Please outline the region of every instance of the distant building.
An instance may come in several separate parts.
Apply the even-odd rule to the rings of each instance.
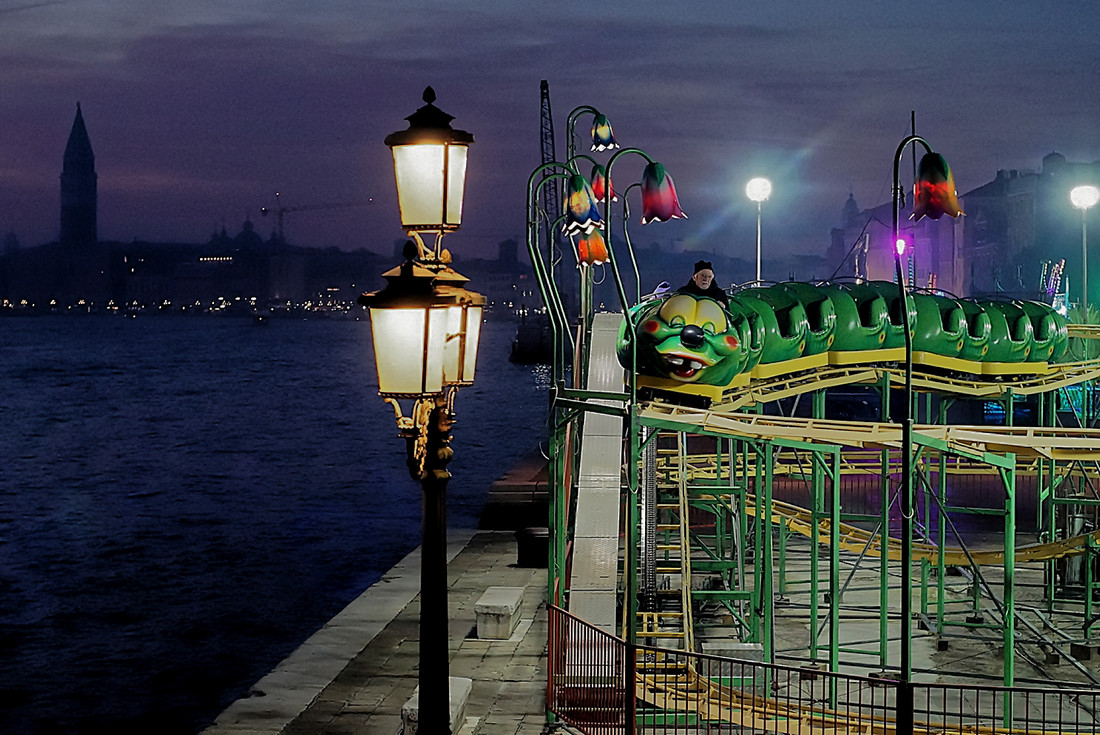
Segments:
[[[64,246],[83,246],[94,245],[97,241],[97,175],[95,171],[95,158],[80,107],[78,102],[75,116],[63,157],[63,168],[60,178],[60,228],[59,241]]]
[[[895,247],[893,241],[892,203],[888,202],[869,209],[860,209],[851,193],[842,209],[840,226],[831,230],[831,243],[827,253],[827,261],[834,269],[833,278],[896,281]],[[907,248],[902,267],[907,279],[916,287],[937,289],[958,295],[966,295],[958,257],[961,226],[957,220],[946,217],[936,220],[925,218],[915,223],[908,219],[910,209],[903,207],[899,219],[899,238],[905,240]],[[911,192],[907,192],[906,204],[910,204]]]
[[[1000,170],[994,179],[959,196],[964,215],[955,221],[947,217],[913,223],[907,219],[911,200],[901,213],[900,236],[907,241],[912,259],[905,264],[915,286],[934,287],[961,296],[997,296],[1026,299],[1050,299],[1044,292],[1043,275],[1064,259],[1066,277],[1079,284],[1082,255],[1081,213],[1072,208],[1068,191],[1079,184],[1100,185],[1100,162],[1072,163],[1056,152],[1044,157],[1040,171]],[[841,277],[861,276],[873,280],[894,280],[895,268],[891,234],[891,203],[861,211],[851,194],[843,207],[841,226],[834,229],[828,255]],[[1090,286],[1093,302],[1100,293],[1100,257],[1090,259]],[[1088,215],[1100,241],[1099,215],[1093,210]]]
[[[224,308],[225,303],[249,307],[304,305],[314,309],[340,303],[349,304],[382,269],[381,258],[364,249],[353,253],[291,246],[275,241],[265,242],[249,219],[244,222],[238,235],[231,236],[223,226],[207,243],[98,241],[97,231],[97,179],[94,155],[79,104],[64,153],[61,179],[60,240],[24,249],[12,233],[0,240],[0,308],[7,311],[103,311],[107,309],[201,311]]]
[[[1043,158],[1040,171],[999,170],[994,180],[962,195],[961,202],[966,214],[960,255],[964,279],[969,292],[976,294],[1000,294],[1026,298],[1038,298],[1045,263],[1065,260],[1065,276],[1079,285],[1082,259],[1081,213],[1071,207],[1069,190],[1080,184],[1100,185],[1100,161],[1089,163],[1070,163],[1059,153],[1052,153]],[[1100,289],[1094,258],[1090,260],[1090,287],[1094,302]],[[1089,212],[1092,224],[1100,220],[1094,212]],[[1073,295],[1071,283],[1071,301],[1078,301],[1079,295]]]

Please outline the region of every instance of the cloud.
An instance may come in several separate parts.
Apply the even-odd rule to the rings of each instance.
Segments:
[[[589,103],[609,114],[622,142],[642,147],[670,167],[691,220],[660,230],[678,238],[702,222],[719,223],[727,240],[753,239],[754,213],[739,192],[748,176],[766,172],[775,177],[774,234],[787,249],[822,247],[850,189],[866,206],[879,201],[894,149],[916,109],[918,128],[947,153],[961,187],[991,179],[998,167],[1038,166],[1039,151],[1097,158],[1100,98],[1086,93],[1097,70],[1095,14],[1072,15],[1079,4],[1033,19],[1027,3],[1004,3],[996,14],[956,7],[949,22],[921,28],[905,11],[869,2],[835,5],[701,2],[684,4],[671,14],[663,2],[599,8],[573,2],[533,9],[509,2],[371,2],[306,6],[296,2],[127,3],[37,7],[7,14],[0,32],[0,77],[6,97],[0,112],[0,160],[18,161],[21,201],[36,180],[42,206],[17,211],[0,203],[0,228],[54,230],[60,155],[77,100],[82,101],[106,194],[143,196],[142,211],[103,199],[105,235],[140,218],[143,232],[184,227],[177,203],[188,201],[187,211],[254,212],[278,191],[297,204],[354,200],[367,193],[379,202],[371,213],[329,212],[299,232],[348,247],[391,240],[397,231],[390,158],[381,141],[415,109],[425,85],[436,88],[439,106],[475,135],[463,241],[490,253],[497,238],[522,234],[528,173],[540,162],[539,80],[549,79],[558,145],[564,149],[566,113]],[[0,202],[17,180],[0,176]]]

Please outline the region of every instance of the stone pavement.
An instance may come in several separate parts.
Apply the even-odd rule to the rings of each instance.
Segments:
[[[401,731],[401,706],[410,698],[417,683],[419,622],[419,585],[420,549],[414,551],[252,688],[248,696],[232,704],[203,735],[337,735],[366,734],[395,735]],[[516,542],[512,532],[492,531],[451,535],[448,551],[451,676],[472,678],[472,690],[466,708],[466,722],[457,735],[533,735],[550,731],[545,718],[547,648],[546,569],[518,567]],[[526,591],[520,609],[520,621],[511,639],[504,641],[477,640],[474,604],[489,586],[524,587]]]

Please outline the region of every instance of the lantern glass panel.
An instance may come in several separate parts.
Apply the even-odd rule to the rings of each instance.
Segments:
[[[442,222],[444,145],[402,145],[393,147],[394,167],[402,224],[407,230]]]
[[[426,391],[424,378],[425,356],[425,322],[428,310],[421,308],[371,308],[371,323],[375,360],[378,373],[379,392],[383,394],[419,394]]]
[[[464,355],[463,382],[470,383],[474,381],[477,356],[483,311],[483,306],[470,306],[467,310],[466,319],[467,319]]]
[[[436,393],[441,392],[445,381],[445,346],[448,333],[448,308],[428,308],[429,325],[426,352],[423,356],[425,375],[425,393]]]
[[[463,330],[464,307],[460,305],[453,305],[441,309],[445,314],[445,337],[442,347],[443,377],[443,383],[450,385],[461,382],[462,378],[460,371],[464,337]]]
[[[447,150],[447,173],[448,179],[447,208],[445,225],[449,227],[457,227],[461,225],[467,160],[467,147],[463,145],[448,145]]]
[[[456,229],[461,223],[467,155],[465,145],[417,144],[393,146],[394,167],[402,224],[408,230]]]

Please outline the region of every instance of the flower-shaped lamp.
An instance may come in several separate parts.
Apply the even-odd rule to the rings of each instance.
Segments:
[[[578,242],[578,251],[579,263],[582,265],[598,265],[608,261],[609,259],[606,243],[600,230],[598,228],[593,230]]]
[[[642,178],[642,194],[643,212],[641,221],[643,225],[653,221],[659,222],[686,217],[680,206],[673,181],[662,164],[655,162],[650,162],[645,168]]]
[[[592,126],[592,151],[601,151],[619,148],[619,145],[615,139],[611,124],[605,115],[597,113],[594,118]]]
[[[936,220],[945,215],[955,218],[963,214],[958,202],[956,188],[952,172],[942,155],[932,152],[924,154],[919,163],[917,180],[914,187],[914,204],[911,219],[918,222],[924,215]]]
[[[613,184],[607,176],[606,170],[604,166],[598,163],[593,165],[591,177],[591,184],[594,195],[598,201],[602,201],[609,192],[611,201],[618,201],[617,195],[614,189]]]
[[[568,199],[564,229],[568,234],[587,234],[600,225],[601,218],[597,205],[597,201],[590,184],[584,177],[578,174],[570,175],[568,186]]]

